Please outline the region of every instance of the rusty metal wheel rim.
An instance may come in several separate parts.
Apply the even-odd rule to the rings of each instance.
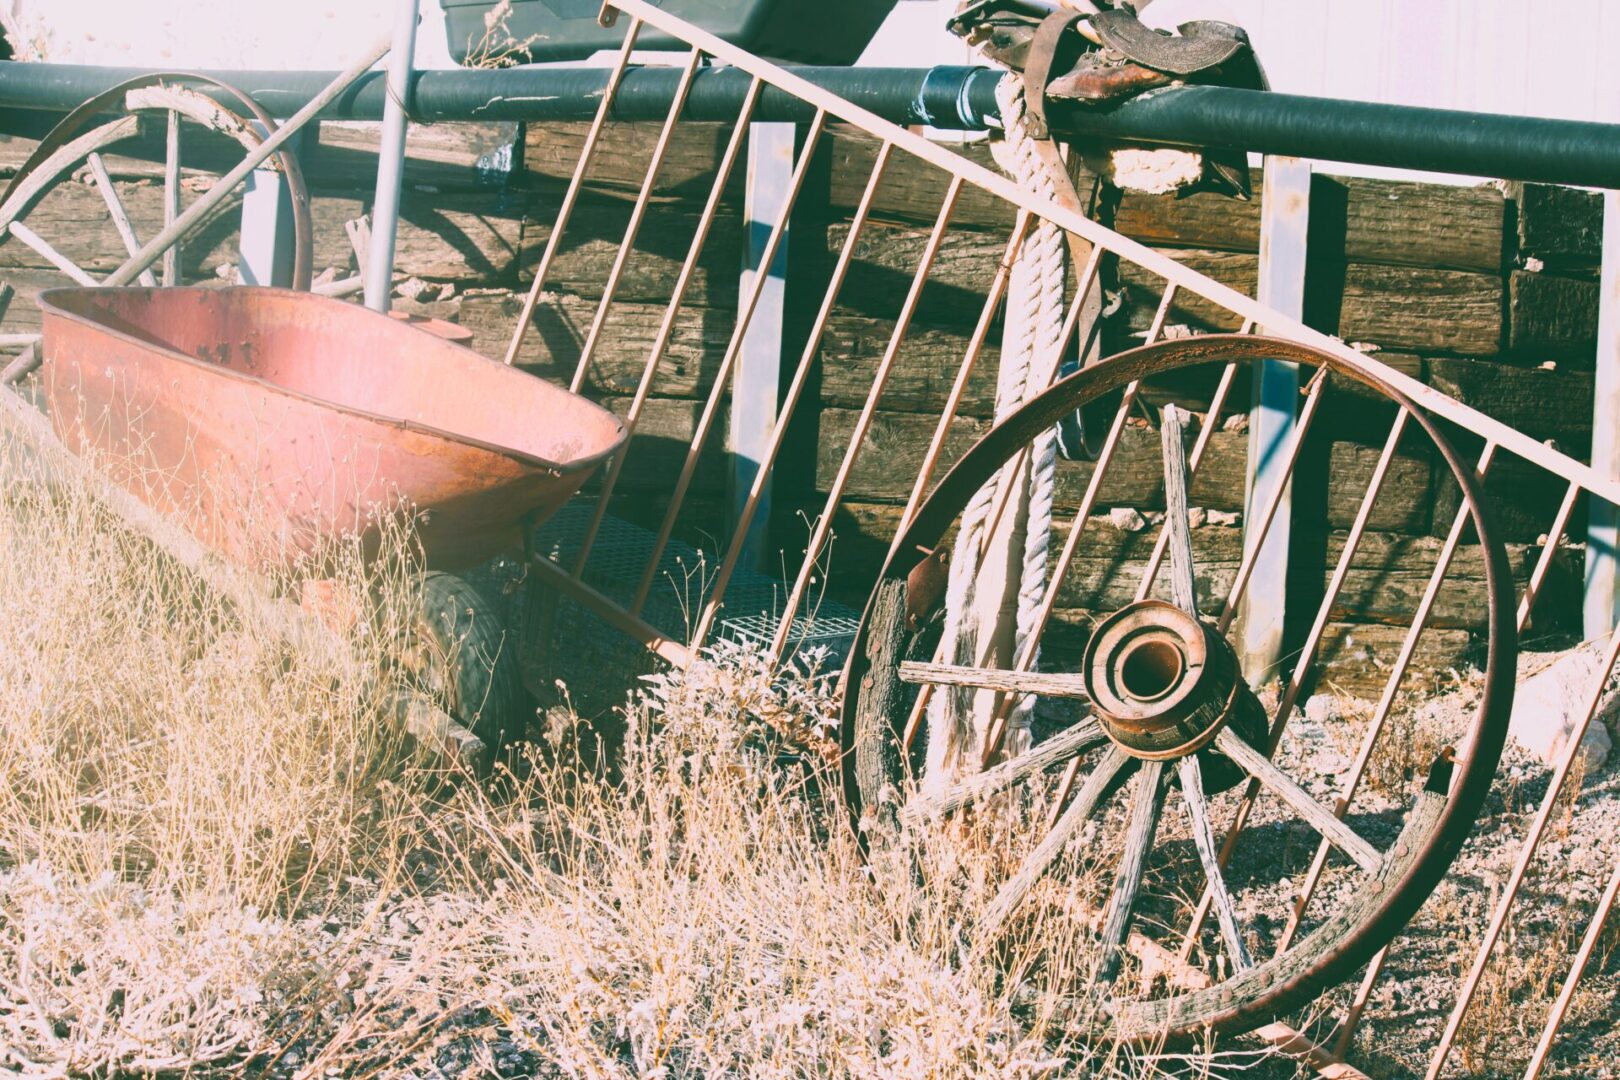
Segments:
[[[1404,821],[1417,829],[1417,807],[1426,808],[1421,829],[1397,840],[1349,925],[1336,926],[1331,918],[1272,958],[1209,988],[1151,1002],[1110,1002],[1113,1035],[1132,1040],[1177,1038],[1208,1030],[1242,1031],[1282,1015],[1347,977],[1385,946],[1415,913],[1446,872],[1466,838],[1491,783],[1503,746],[1512,699],[1516,649],[1512,586],[1503,547],[1496,542],[1475,471],[1464,464],[1432,419],[1398,390],[1320,350],[1286,341],[1243,335],[1214,335],[1135,348],[1067,378],[1001,422],[962,457],[922,506],[896,542],[879,581],[901,581],[936,545],[976,491],[1033,437],[1075,409],[1129,383],[1202,362],[1251,363],[1263,358],[1294,362],[1363,384],[1402,408],[1416,421],[1459,485],[1483,554],[1487,607],[1484,682],[1465,761],[1439,760]],[[843,785],[852,821],[860,832],[865,808],[856,764],[861,692],[871,673],[868,652],[876,592],[851,649],[842,716]],[[904,734],[891,728],[888,734],[897,741]]]

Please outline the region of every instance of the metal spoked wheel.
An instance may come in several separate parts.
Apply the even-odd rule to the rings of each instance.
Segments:
[[[1113,1035],[1135,1041],[1248,1029],[1298,1007],[1365,964],[1415,913],[1456,857],[1487,792],[1507,734],[1516,648],[1507,555],[1492,538],[1475,477],[1429,417],[1401,395],[1325,353],[1289,342],[1233,335],[1168,342],[1129,351],[1065,380],[997,426],[954,467],[900,538],[867,610],[853,649],[843,713],[844,787],[855,821],[868,845],[906,844],[953,816],[969,831],[1011,818],[1024,824],[1003,861],[1004,876],[968,934],[979,950],[996,950],[1016,938],[1021,964],[1041,948],[1040,918],[1063,920],[1094,946],[1085,980],[1101,1000]],[[1244,681],[1230,636],[1254,563],[1194,569],[1185,489],[1231,390],[1261,358],[1294,361],[1313,372],[1292,444],[1276,451],[1297,462],[1329,383],[1386,397],[1396,418],[1388,448],[1425,438],[1466,499],[1483,574],[1467,582],[1448,577],[1444,555],[1414,623],[1420,630],[1438,586],[1475,589],[1484,657],[1480,699],[1407,781],[1388,782],[1380,799],[1356,795],[1365,765],[1401,737],[1386,720],[1418,706],[1415,692],[1401,688],[1411,643],[1391,662],[1392,677],[1377,712],[1353,734],[1360,744],[1345,785],[1323,780],[1287,727],[1320,669],[1322,637],[1386,470],[1376,469],[1317,620],[1276,700],[1265,703]],[[939,551],[952,542],[969,499],[1004,470],[1016,473],[1032,440],[1074,409],[1118,390],[1125,399],[1055,563],[1037,632],[1048,638],[1017,656],[949,665],[938,650]],[[1076,605],[1075,554],[1084,550],[1085,521],[1121,457],[1121,434],[1134,429],[1137,451],[1148,434],[1132,414],[1196,381],[1199,369],[1221,374],[1190,462],[1184,458],[1179,409],[1161,411],[1166,520],[1141,577],[1126,584],[1127,603],[1100,604],[1084,648],[1047,628],[1058,599]],[[971,694],[991,721],[969,753],[989,767],[929,778],[927,700],[945,694]],[[1002,751],[1010,711],[1034,704],[1033,742],[1010,757]],[[1264,533],[1274,509],[1248,523]],[[1095,594],[1121,596],[1110,578]]]
[[[241,158],[230,158],[233,144],[245,154],[258,147],[276,124],[247,94],[205,76],[178,72],[143,76],[124,83],[88,101],[66,116],[41,142],[0,195],[0,244],[29,248],[31,254],[16,265],[36,265],[35,290],[54,284],[101,285],[106,259],[109,224],[131,257],[180,215],[184,207],[184,151],[189,145],[192,161],[206,162],[207,172],[225,172]],[[279,152],[265,163],[284,174],[291,198],[294,235],[292,286],[309,289],[313,246],[307,190],[295,156]],[[107,162],[108,156],[154,157],[162,146],[161,206],[149,205],[146,180],[133,185],[115,183]],[[0,346],[10,351],[30,349],[38,337],[29,324],[32,304],[15,304],[0,321]],[[132,283],[150,287],[180,285],[182,240],[175,240]],[[89,210],[80,185],[89,185],[99,196],[100,208]],[[234,103],[240,111],[220,105],[220,99]],[[139,193],[138,204],[126,197]]]

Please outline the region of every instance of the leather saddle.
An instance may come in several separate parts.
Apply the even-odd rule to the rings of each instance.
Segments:
[[[1052,107],[1107,108],[1151,90],[1172,85],[1218,85],[1267,90],[1267,81],[1243,28],[1213,19],[1182,23],[1174,34],[1146,27],[1129,4],[1110,7],[1087,0],[1073,0],[1067,5],[1051,0],[971,0],[949,21],[948,28],[995,60],[1022,74],[1026,84],[1026,103],[1034,135],[1041,138],[1049,136],[1048,112]],[[1247,199],[1250,187],[1246,155],[1240,152],[1205,152],[1204,186]]]

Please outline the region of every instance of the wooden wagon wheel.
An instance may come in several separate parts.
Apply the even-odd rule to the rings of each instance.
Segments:
[[[1070,918],[1076,909],[1097,939],[1094,968],[1086,975],[1116,1037],[1140,1040],[1249,1029],[1298,1007],[1369,960],[1411,918],[1456,857],[1486,794],[1505,740],[1517,651],[1505,550],[1492,539],[1476,479],[1432,421],[1405,397],[1326,353],[1285,341],[1221,334],[1133,349],[1065,380],[1003,421],[962,458],[903,531],[868,606],[852,652],[843,711],[844,788],[857,826],[868,845],[902,843],[949,814],[974,814],[990,798],[1032,799],[1031,786],[1055,792],[1045,814],[1031,812],[1027,845],[970,933],[978,949],[994,950],[1039,901]],[[1484,566],[1479,609],[1487,611],[1483,694],[1468,726],[1377,822],[1345,820],[1348,803],[1313,795],[1281,737],[1312,656],[1301,661],[1272,719],[1243,679],[1226,635],[1253,564],[1245,558],[1215,619],[1199,612],[1188,534],[1185,463],[1174,409],[1166,409],[1166,528],[1133,601],[1096,623],[1083,652],[1034,672],[1014,662],[948,666],[936,662],[938,560],[971,497],[1061,416],[1112,391],[1124,390],[1115,439],[1155,378],[1204,365],[1226,365],[1217,400],[1261,358],[1293,361],[1316,371],[1292,448],[1277,449],[1295,461],[1327,382],[1361,384],[1394,403],[1397,419],[1389,450],[1406,434],[1426,436],[1467,499]],[[942,686],[995,697],[984,761],[993,762],[1013,701],[1065,702],[1072,713],[1026,751],[961,778],[920,778],[927,727],[918,698]],[[1291,906],[1290,885],[1233,872],[1260,835],[1272,846],[1303,822],[1313,832],[1302,852],[1318,847],[1306,891],[1329,879],[1335,887],[1286,919],[1265,919],[1251,911],[1255,901]],[[1170,603],[1150,597],[1160,559],[1170,555]],[[1086,490],[1091,502],[1113,457],[1106,449]],[[1336,574],[1318,621],[1324,623],[1344,580]],[[1059,867],[1078,861],[1095,872],[1061,877]],[[1363,498],[1358,537],[1381,480]],[[1189,917],[1185,896],[1205,896]],[[1040,948],[1025,935],[1020,956]],[[1047,614],[1062,582],[1049,585]],[[1205,423],[1218,426],[1218,400]],[[1047,773],[1067,767],[1055,787]],[[1375,724],[1363,752],[1379,738]]]
[[[247,94],[214,79],[192,73],[172,72],[142,76],[121,84],[88,101],[69,113],[40,143],[0,195],[0,244],[19,243],[28,247],[69,282],[89,286],[100,282],[44,236],[28,226],[27,219],[63,182],[71,182],[82,168],[100,195],[107,214],[130,255],[141,249],[142,238],[108,171],[104,156],[136,142],[161,122],[165,138],[163,181],[163,226],[172,223],[182,211],[182,152],[187,140],[184,131],[189,124],[239,144],[246,153],[259,146],[276,124]],[[291,194],[294,240],[292,286],[298,289],[309,289],[313,246],[307,190],[295,156],[282,151],[265,163],[284,174]],[[180,285],[181,239],[164,249],[160,271],[144,270],[137,281],[146,287]],[[35,339],[33,334],[14,333],[0,337],[0,347],[26,347]],[[236,102],[241,112],[224,107],[216,98]],[[93,227],[81,222],[77,227],[91,231]]]

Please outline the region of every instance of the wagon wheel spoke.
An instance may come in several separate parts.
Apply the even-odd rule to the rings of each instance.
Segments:
[[[1326,839],[1341,850],[1366,872],[1375,874],[1383,862],[1383,857],[1375,848],[1335,815],[1332,809],[1319,802],[1266,757],[1256,750],[1230,729],[1224,729],[1215,737],[1214,746],[1279,798]]]
[[[1178,768],[1181,790],[1186,803],[1194,843],[1204,870],[1229,960],[1236,970],[1245,970],[1252,966],[1232,899],[1223,876],[1210,820],[1208,805],[1204,791],[1202,770],[1198,754],[1192,754],[1178,760]]]
[[[1085,700],[1087,696],[1083,678],[1079,675],[1045,672],[1030,672],[906,660],[900,666],[899,673],[901,680],[908,683],[966,687],[1013,693]]]
[[[909,803],[902,814],[907,822],[914,824],[928,818],[945,814],[1011,787],[1025,778],[1088,751],[1106,739],[1096,719],[1088,716],[1072,727],[1040,743],[1027,752],[985,771],[971,776],[937,793],[920,795]]]
[[[998,938],[1008,919],[1047,870],[1079,828],[1095,814],[1111,784],[1131,759],[1124,751],[1115,746],[1111,745],[1081,786],[1074,799],[1042,841],[1026,858],[1014,875],[1006,882],[988,907],[980,925],[981,947],[990,945]]]
[[[126,208],[116,190],[106,168],[101,153],[91,152],[87,157],[87,162],[94,180],[129,256],[137,255],[141,247],[141,242]],[[144,287],[155,287],[158,281],[151,270],[142,270],[138,279]]]
[[[1165,525],[1170,555],[1172,601],[1185,612],[1197,616],[1195,573],[1191,543],[1187,486],[1187,467],[1183,437],[1188,412],[1170,404],[1163,411],[1161,431],[1166,509]]]
[[[181,118],[179,112],[171,109],[168,113],[166,143],[164,185],[164,228],[169,228],[180,215],[181,146]],[[171,287],[179,283],[181,244],[178,240],[163,253],[162,286]]]
[[[1143,761],[1135,778],[1126,835],[1115,883],[1103,921],[1101,954],[1099,958],[1098,981],[1110,984],[1117,975],[1121,954],[1143,878],[1148,854],[1152,847],[1162,809],[1165,791],[1163,761]]]
[[[95,287],[98,283],[92,276],[79,267],[38,234],[19,221],[12,221],[7,228],[10,234],[36,252],[77,284],[87,287]]]

